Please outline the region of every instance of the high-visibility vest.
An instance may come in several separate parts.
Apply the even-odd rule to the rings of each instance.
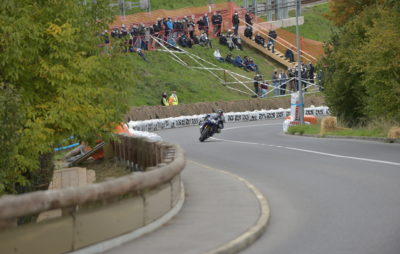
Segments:
[[[175,96],[171,95],[169,98],[169,105],[178,105],[178,99],[176,95]]]
[[[163,106],[169,106],[169,103],[165,97],[163,97],[162,100]]]

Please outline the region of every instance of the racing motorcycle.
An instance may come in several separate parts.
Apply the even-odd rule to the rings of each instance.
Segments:
[[[218,122],[213,119],[205,119],[201,124],[200,128],[200,132],[201,134],[199,138],[199,141],[202,142],[206,140],[207,138],[211,137],[217,132],[218,128]]]

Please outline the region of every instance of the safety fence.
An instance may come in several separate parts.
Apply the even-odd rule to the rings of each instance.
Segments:
[[[119,141],[113,142],[113,149],[115,157],[129,168],[143,171],[118,178],[99,183],[76,187],[54,190],[42,191],[20,195],[7,195],[0,198],[0,253],[63,253],[73,251],[139,229],[161,217],[177,205],[181,195],[181,184],[180,173],[185,165],[185,156],[183,151],[179,146],[163,142],[151,142],[141,138],[123,135],[118,137]],[[24,216],[30,216],[53,209],[62,209],[62,217],[47,220],[37,223],[33,223],[17,226],[17,219]]]
[[[156,131],[164,129],[178,128],[183,127],[198,125],[202,122],[206,114],[202,114],[200,115],[184,116],[160,119],[147,120],[141,121],[130,121],[128,125],[130,129],[141,131]],[[242,112],[231,112],[225,113],[225,121],[229,123],[236,122],[256,121],[263,120],[283,119],[290,116],[290,109],[277,109],[275,110],[261,110]],[[305,115],[309,115],[322,116],[330,114],[329,108],[325,106],[319,107],[309,107],[304,109]]]

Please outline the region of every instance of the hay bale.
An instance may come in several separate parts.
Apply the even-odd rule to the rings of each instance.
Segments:
[[[400,127],[398,126],[394,126],[393,128],[392,126],[388,132],[387,138],[392,139],[396,139],[400,138]]]
[[[330,131],[337,129],[337,119],[336,117],[328,116],[329,117],[324,117],[321,122],[321,126],[320,133],[322,135]]]

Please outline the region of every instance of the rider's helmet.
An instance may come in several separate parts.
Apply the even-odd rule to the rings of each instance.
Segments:
[[[215,112],[221,117],[222,117],[224,112],[222,109],[219,109]]]

